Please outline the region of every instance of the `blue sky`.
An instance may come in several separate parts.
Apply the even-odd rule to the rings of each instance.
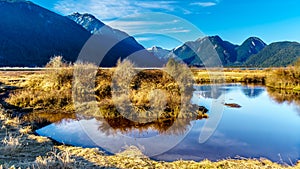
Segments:
[[[136,37],[138,41],[146,47],[156,45],[168,48],[176,47],[185,41],[195,40],[206,35],[219,35],[225,40],[238,44],[242,43],[245,39],[251,36],[258,36],[267,43],[286,40],[300,42],[300,1],[296,0],[196,0],[168,0],[164,1],[160,0],[85,0],[33,0],[33,2],[55,12],[64,15],[70,14],[74,12],[87,13],[91,13],[105,23],[122,30]],[[158,11],[161,15],[152,14]]]

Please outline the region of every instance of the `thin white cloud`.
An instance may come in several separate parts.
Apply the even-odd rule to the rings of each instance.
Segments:
[[[177,28],[173,28],[163,29],[159,30],[159,32],[164,33],[187,33],[191,31],[192,30],[182,28],[182,27],[179,28],[175,27]]]
[[[204,7],[209,7],[217,5],[217,3],[215,2],[194,2],[196,3],[192,3],[189,5],[194,5]]]
[[[184,41],[191,40],[199,35],[194,30],[193,26],[186,24],[181,18],[171,15],[174,13],[191,14],[199,11],[197,6],[191,7],[189,3],[183,4],[184,2],[177,0],[150,0],[144,1],[122,0],[123,1],[115,0],[61,0],[56,3],[54,7],[56,11],[64,15],[68,15],[75,12],[84,13],[89,13],[95,16],[100,20],[112,27],[124,31],[130,35],[135,36],[143,34],[164,34],[172,36],[175,34]],[[138,41],[146,41],[150,39],[140,39]],[[154,12],[158,12],[154,16]]]
[[[140,42],[153,40],[155,38],[145,37],[135,37],[136,40]]]
[[[110,20],[112,19],[126,16],[144,12],[150,12],[153,10],[157,10],[172,11],[176,8],[174,5],[177,1],[149,1],[139,2],[128,0],[121,0],[123,1],[115,0],[100,0],[102,1],[96,0],[62,0],[55,3],[54,9],[63,14],[66,15],[76,12],[85,13],[90,13],[94,15],[101,20]]]
[[[108,24],[113,27],[131,27],[140,26],[138,27],[143,26],[157,26],[166,25],[175,24],[179,22],[179,20],[173,19],[175,20],[167,21],[158,20],[154,21],[156,20],[147,21],[143,21],[139,20],[137,21],[121,20],[113,21],[109,23]]]
[[[90,13],[94,15],[101,20],[107,20],[136,13],[140,10],[128,1],[108,0],[77,0],[79,1],[71,0],[62,0],[57,2],[54,7],[57,11],[65,15],[67,15],[75,12],[86,13]]]
[[[168,11],[172,11],[175,10],[176,6],[174,4],[178,3],[175,1],[145,1],[143,2],[137,2],[135,3],[137,7],[138,6],[143,8],[152,9],[163,9]]]

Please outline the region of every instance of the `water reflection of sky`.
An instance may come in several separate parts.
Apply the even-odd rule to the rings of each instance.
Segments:
[[[218,86],[216,92],[211,92],[210,86],[196,86],[197,91],[194,92],[192,102],[209,108],[213,104],[215,100],[225,94],[225,103],[237,103],[243,107],[237,108],[224,107],[223,116],[215,132],[209,140],[202,144],[199,143],[199,135],[206,120],[201,120],[193,122],[193,127],[185,138],[183,135],[184,140],[170,150],[162,154],[153,157],[154,159],[163,160],[174,160],[178,159],[199,160],[206,159],[215,160],[224,159],[229,157],[233,158],[237,156],[254,158],[265,157],[276,162],[285,162],[290,163],[290,160],[295,161],[300,159],[300,133],[298,130],[300,127],[300,117],[297,111],[298,107],[292,103],[290,104],[285,103],[279,104],[272,100],[265,89],[262,87],[251,87],[236,85],[228,85],[224,86]],[[71,123],[64,123],[57,125],[52,124],[38,131],[41,135],[46,135],[69,144],[91,147],[96,146],[85,133],[78,121]],[[97,128],[99,124],[95,119],[83,121],[83,123],[88,124],[94,135],[101,135],[99,139],[114,137],[113,134],[109,136],[99,132]],[[152,137],[158,133],[150,129],[145,136],[141,135],[137,129],[123,137],[129,138]],[[157,140],[155,144],[159,149],[169,144],[169,140],[181,136],[169,135],[163,140]],[[103,144],[111,144],[107,138],[107,142],[102,141]]]

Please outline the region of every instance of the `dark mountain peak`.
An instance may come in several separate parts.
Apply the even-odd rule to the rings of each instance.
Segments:
[[[219,42],[223,41],[221,37],[217,35],[213,35],[215,36],[208,36],[209,40]]]
[[[219,57],[224,65],[228,65],[236,60],[236,50],[235,52],[236,45],[229,43],[231,42],[224,41],[218,36],[205,36],[207,37],[202,37],[198,39],[195,41],[190,41],[185,43],[180,47],[178,47],[172,50],[173,55],[172,53],[168,56],[177,56],[182,60],[189,65],[199,66],[203,65],[201,60],[199,57],[201,51],[205,51],[216,50],[216,51],[219,56]],[[210,43],[207,42],[209,41]]]
[[[104,23],[99,20],[93,15],[88,13],[84,13],[82,14],[78,12],[76,12],[70,15],[67,16],[71,18],[78,19],[78,20],[81,19],[83,21],[95,22],[99,23],[103,25],[105,25]]]
[[[70,19],[74,21],[78,24],[80,25],[88,31],[93,34],[95,33],[116,38],[116,39],[121,40],[127,38],[129,35],[126,33],[117,29],[114,29],[107,25],[106,25],[94,16],[90,14],[87,13],[83,14],[77,12],[67,16]],[[131,38],[131,39],[135,41],[135,39]]]
[[[195,41],[189,41],[192,42],[202,42],[206,40],[210,40],[212,43],[216,43],[223,42],[222,38],[220,36],[216,35],[214,36],[207,36],[199,38]]]
[[[154,46],[150,48],[148,49],[150,50],[162,50],[163,48],[158,46]]]
[[[224,66],[236,65],[240,65],[246,61],[250,56],[256,54],[262,50],[266,45],[262,40],[256,37],[251,37],[246,40],[241,46],[233,44],[228,41],[223,40],[220,36],[216,35],[214,36],[210,36],[202,37],[194,41],[190,41],[183,44],[183,45],[172,50],[172,53],[180,58],[190,65],[202,65],[201,61],[197,57],[198,55],[194,52],[198,52],[207,50],[213,46],[214,49],[217,53],[222,62]],[[211,44],[210,46],[205,43],[208,39]]]
[[[142,67],[148,65],[161,65],[160,60],[153,56],[153,54],[149,52],[132,37],[126,33],[117,29],[114,29],[107,25],[106,25],[94,16],[90,14],[86,13],[85,14],[81,14],[77,12],[66,17],[74,21],[79,25],[80,25],[88,31],[98,37],[99,41],[99,46],[104,46],[108,44],[112,44],[111,48],[107,55],[110,57],[103,59],[103,64],[100,64],[100,66],[109,67],[114,66],[119,58],[124,59],[130,57],[129,59],[135,58],[136,60],[140,60],[139,62]],[[140,57],[137,56],[139,53]]]
[[[67,18],[50,11],[35,4],[28,1],[0,1],[0,24],[1,22],[0,30],[1,34],[0,39],[0,62],[0,66],[44,66],[49,60],[49,59],[55,55],[63,55],[65,60],[70,61],[75,61],[82,47],[91,34],[81,27]]]
[[[259,38],[257,37],[250,37],[244,41],[242,45],[245,44],[252,44],[252,46],[258,46],[256,45],[264,47],[266,46],[266,43]]]
[[[155,46],[152,47],[147,49],[147,50],[155,56],[163,61],[167,61],[168,59],[168,55],[170,52],[170,50],[165,49],[161,47]]]
[[[94,33],[100,29],[104,26],[105,26],[105,24],[99,20],[94,16],[90,14],[86,13],[85,14],[81,14],[77,12],[67,16],[70,19],[74,21],[83,27],[91,33],[93,34]]]
[[[260,52],[260,51],[266,47],[266,45],[260,38],[256,37],[251,37],[247,39],[242,43],[242,45],[237,48],[237,62],[242,63],[240,62],[245,62],[249,57]]]
[[[78,12],[76,12],[68,16],[82,17],[94,19],[96,19],[96,17],[91,14],[87,13],[84,13],[82,14]]]

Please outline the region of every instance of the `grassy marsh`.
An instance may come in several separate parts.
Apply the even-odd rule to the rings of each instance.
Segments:
[[[15,84],[21,88],[10,94],[10,97],[5,101],[11,105],[22,108],[31,108],[42,111],[48,110],[69,113],[74,113],[75,108],[87,116],[110,118],[120,117],[119,111],[128,112],[136,118],[147,118],[151,117],[172,118],[177,117],[181,118],[194,117],[202,118],[206,116],[194,105],[190,105],[189,101],[192,95],[193,89],[193,83],[191,79],[188,79],[188,71],[176,63],[166,66],[166,72],[161,70],[144,70],[137,72],[129,61],[120,62],[116,68],[100,70],[89,64],[76,64],[73,66],[64,65],[60,60],[53,60],[48,65],[53,68],[46,71],[45,73],[39,74],[28,75],[26,80]],[[73,73],[81,76],[74,78]],[[176,80],[171,76],[176,76]],[[75,100],[71,98],[75,95]],[[155,97],[160,99],[151,99]],[[158,109],[152,109],[153,106]],[[93,73],[95,81],[93,81]],[[59,62],[54,64],[53,62]]]
[[[46,138],[34,135],[35,125],[30,122],[35,121],[39,123],[44,123],[46,118],[46,123],[58,122],[65,118],[70,119],[76,119],[74,112],[75,107],[87,113],[84,115],[100,118],[105,118],[109,125],[120,131],[125,131],[134,126],[141,128],[155,127],[161,125],[156,129],[162,129],[161,124],[168,119],[171,123],[178,115],[177,110],[181,108],[180,99],[182,95],[179,84],[167,74],[160,70],[144,70],[137,73],[132,79],[128,95],[131,103],[135,106],[135,111],[140,113],[147,112],[152,104],[156,104],[156,108],[167,104],[167,108],[162,111],[171,113],[162,115],[153,122],[149,123],[137,124],[120,117],[118,111],[114,105],[114,101],[119,101],[123,103],[121,95],[118,93],[112,93],[112,78],[116,69],[101,69],[96,71],[96,84],[90,88],[84,88],[83,94],[92,93],[93,100],[89,102],[83,102],[75,106],[72,97],[72,91],[74,67],[64,64],[53,65],[53,63],[48,65],[49,67],[54,66],[58,68],[35,72],[0,72],[1,79],[0,80],[0,93],[5,93],[15,88],[6,101],[11,105],[21,108],[33,108],[34,112],[23,118],[13,118],[9,116],[13,110],[5,109],[1,107],[0,112],[0,168],[83,168],[194,168],[300,168],[300,163],[290,166],[286,166],[274,163],[266,159],[225,159],[217,162],[213,162],[206,160],[198,162],[181,160],[172,162],[154,161],[145,156],[136,147],[126,147],[124,151],[112,156],[105,154],[97,149],[93,149],[62,145],[57,145],[50,140]],[[272,76],[273,70],[256,70],[226,69],[222,72],[215,71],[215,75],[223,74],[224,76],[219,79],[215,79],[205,70],[192,69],[193,79],[196,83],[208,83],[212,81],[227,82],[239,82],[264,84]],[[193,105],[182,105],[192,109],[186,109],[186,116],[183,117],[182,126],[186,126],[189,121],[184,121],[187,117],[196,119],[207,118],[205,111],[195,112],[189,110],[198,110],[200,109],[191,107]],[[284,89],[279,93],[269,88],[276,101],[286,101],[286,96],[295,97],[294,93],[286,93]],[[161,91],[166,91],[167,97],[160,101],[156,102],[151,100],[151,91],[156,91],[155,95],[159,95]],[[126,128],[118,127],[118,123],[127,123]],[[122,100],[113,100],[113,94],[118,96]],[[79,81],[77,85],[87,85]],[[178,133],[183,132],[179,130],[171,132]],[[166,131],[168,125],[166,125],[166,130],[160,130],[162,133]],[[176,127],[183,130],[185,127]],[[98,114],[100,109],[103,114]],[[93,89],[89,92],[85,89]],[[187,95],[184,99],[190,99]],[[23,121],[29,118],[29,122]],[[132,68],[127,71],[134,71]],[[122,78],[122,73],[118,79]],[[116,91],[121,93],[121,89]],[[153,115],[146,114],[148,117]],[[114,131],[104,131],[107,132],[116,132]],[[7,153],[9,149],[11,153]]]

